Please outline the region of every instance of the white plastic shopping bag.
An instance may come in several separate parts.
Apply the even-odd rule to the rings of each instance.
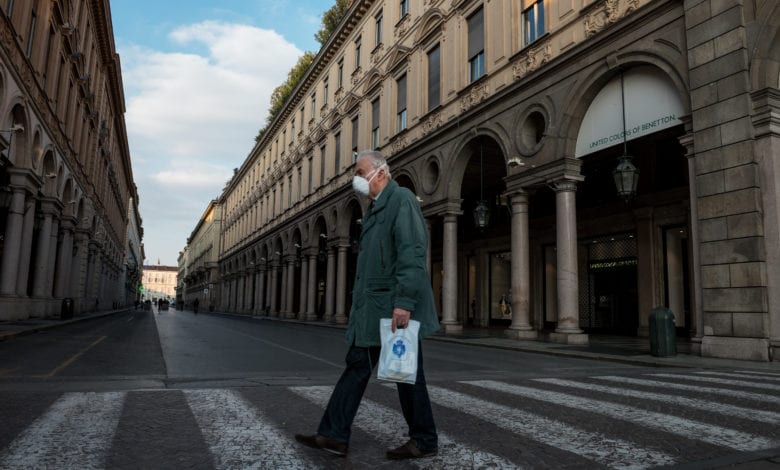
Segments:
[[[406,328],[397,328],[394,334],[392,330],[392,320],[385,318],[380,320],[381,349],[377,375],[378,379],[412,384],[416,382],[417,369],[419,321],[410,320]]]

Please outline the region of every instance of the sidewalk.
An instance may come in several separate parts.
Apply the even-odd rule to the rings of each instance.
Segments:
[[[650,355],[648,340],[644,338],[613,336],[591,335],[589,345],[569,345],[538,340],[517,340],[504,337],[504,328],[490,328],[466,327],[463,332],[456,334],[438,333],[427,339],[433,341],[450,342],[474,346],[604,361],[643,366],[692,368],[747,368],[780,372],[780,362],[763,362],[710,358],[689,354],[691,344],[681,339],[678,344],[678,355],[670,357],[657,357]],[[37,318],[17,321],[0,321],[0,341],[70,324],[133,310],[133,307],[116,310],[83,314],[67,320]],[[339,329],[345,329],[347,325],[340,325],[318,321],[314,322],[263,316],[248,317],[244,315],[222,312],[213,312],[203,311],[202,314],[229,315],[263,321],[273,321]],[[172,308],[169,312],[179,312]]]

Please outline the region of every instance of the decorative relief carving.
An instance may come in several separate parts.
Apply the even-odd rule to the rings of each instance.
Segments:
[[[379,45],[375,47],[371,53],[371,63],[374,67],[375,66],[380,62],[383,56],[384,48],[384,44],[380,43]]]
[[[395,35],[396,39],[400,39],[404,35],[405,35],[408,30],[411,23],[411,15],[407,14],[396,24],[395,29]]]
[[[315,124],[315,122],[314,118],[311,118],[308,123],[308,129],[310,133],[313,129]]]
[[[635,10],[639,4],[638,0],[626,0],[626,5],[625,10],[621,13],[620,8],[621,0],[604,0],[603,4],[586,16],[584,23],[585,33],[586,38],[589,38],[602,30],[609,25],[615,22],[624,16]]]
[[[472,87],[469,92],[460,98],[460,104],[461,112],[464,112],[475,105],[489,97],[488,84],[486,81]]]
[[[434,7],[442,0],[426,0],[424,1],[424,5],[427,9],[427,7]]]
[[[426,135],[432,132],[437,129],[443,125],[443,117],[441,111],[437,111],[429,116],[422,124],[423,134]]]
[[[351,83],[353,86],[357,84],[360,80],[362,77],[362,72],[363,72],[361,67],[356,68],[351,75]]]
[[[407,134],[403,133],[394,139],[391,144],[391,153],[394,154],[402,150],[408,146],[408,141]]]
[[[548,41],[544,44],[529,50],[525,56],[520,58],[513,63],[513,75],[515,79],[519,79],[536,69],[550,60],[552,56],[552,48],[550,42]]]
[[[334,97],[335,101],[337,102],[341,100],[344,95],[344,91],[343,87],[339,87],[335,92]]]

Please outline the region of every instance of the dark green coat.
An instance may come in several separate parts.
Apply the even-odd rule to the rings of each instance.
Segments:
[[[358,258],[349,321],[346,338],[348,343],[363,347],[380,345],[379,318],[391,318],[393,309],[397,307],[411,311],[411,318],[421,323],[419,334],[421,339],[440,329],[434,302],[430,280],[426,267],[427,241],[428,236],[426,224],[415,195],[391,180],[374,203],[363,216]]]

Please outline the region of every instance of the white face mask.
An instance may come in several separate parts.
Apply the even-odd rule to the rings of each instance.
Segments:
[[[356,193],[363,196],[368,196],[370,192],[370,183],[379,171],[375,169],[374,174],[371,178],[367,179],[361,176],[354,176],[352,183],[353,188]]]

